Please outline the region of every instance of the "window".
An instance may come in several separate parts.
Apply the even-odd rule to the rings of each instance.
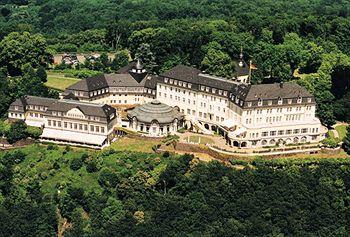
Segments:
[[[264,137],[268,136],[268,132],[262,132],[262,137]]]
[[[278,135],[284,135],[284,131],[283,130],[279,130],[278,133]]]
[[[308,132],[308,128],[303,128],[301,132],[303,133],[307,133]]]
[[[51,120],[48,120],[48,126],[51,126]]]
[[[283,102],[283,100],[280,96],[278,99],[278,103],[280,106]]]
[[[94,132],[94,126],[92,125],[90,125],[90,131],[93,132]]]
[[[296,134],[300,133],[300,129],[295,129],[294,128],[293,133]]]
[[[298,97],[297,102],[297,103],[301,103],[302,101],[302,97]]]
[[[259,98],[258,101],[258,106],[262,106],[263,103],[262,99]]]
[[[88,126],[86,125],[84,125],[84,130],[87,131],[88,130]]]
[[[101,133],[104,133],[105,132],[105,128],[103,127],[101,127]]]
[[[270,131],[270,136],[275,136],[276,135],[276,131]]]
[[[292,132],[292,130],[286,130],[286,134],[291,134]]]

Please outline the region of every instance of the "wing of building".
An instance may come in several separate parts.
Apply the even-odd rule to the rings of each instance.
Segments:
[[[29,126],[43,127],[43,132],[41,136],[41,140],[82,146],[96,148],[101,148],[109,144],[114,135],[113,129],[118,117],[115,108],[108,105],[104,105],[73,100],[60,100],[31,96],[24,96],[12,103],[9,109],[9,119],[14,120],[20,119],[25,121]]]
[[[40,98],[20,98],[11,105],[10,114],[15,112],[13,107],[17,106],[17,118],[28,118],[26,123],[39,124],[45,123],[45,127],[52,129],[56,117],[61,118],[63,113],[67,115],[70,110],[89,118],[90,123],[104,122],[106,127],[104,132],[107,137],[110,124],[104,109],[109,108],[116,117],[115,107],[123,120],[122,125],[151,136],[162,136],[175,131],[183,126],[207,134],[219,133],[224,136],[228,144],[232,146],[253,148],[281,144],[317,142],[323,139],[326,131],[315,114],[316,103],[313,96],[304,88],[294,82],[254,85],[250,85],[250,66],[246,64],[242,56],[236,67],[236,77],[230,80],[206,74],[195,68],[183,65],[179,65],[159,75],[149,74],[139,61],[134,62],[115,73],[109,74],[104,74],[84,79],[69,87],[61,96],[63,100],[58,101]],[[43,115],[38,110],[38,115],[32,115],[35,111],[29,110],[29,117],[23,109],[28,107],[31,101],[37,101],[39,106],[45,108]],[[71,126],[68,121],[67,126],[62,119],[60,126],[65,130]],[[45,122],[34,120],[33,116],[44,116]],[[87,123],[89,133],[96,135],[96,129],[92,130]],[[86,110],[83,103],[88,103],[91,110]],[[163,118],[167,118],[166,123],[161,122]],[[90,120],[98,116],[100,120]],[[95,102],[97,108],[90,104]],[[72,122],[72,132],[75,126]],[[52,133],[46,133],[48,138]],[[80,125],[76,124],[78,131]],[[86,125],[82,125],[83,131]],[[70,135],[64,133],[66,137]]]

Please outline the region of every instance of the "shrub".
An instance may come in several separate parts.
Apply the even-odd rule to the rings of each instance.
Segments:
[[[166,151],[163,153],[163,157],[166,158],[170,157],[170,153],[167,151]]]
[[[83,165],[83,160],[82,162],[81,158],[75,158],[71,160],[70,168],[74,171],[76,171],[80,169]]]
[[[47,150],[58,150],[58,146],[54,144],[50,144],[47,146]]]
[[[10,124],[4,121],[0,120],[0,136],[6,135],[6,132],[7,134],[11,126]]]
[[[339,143],[338,139],[332,138],[333,137],[329,137],[325,139],[322,141],[322,145],[323,143],[326,147],[330,148],[334,148],[338,147],[338,143]]]
[[[37,127],[29,126],[28,125],[26,130],[27,136],[28,136],[34,139],[38,139],[41,135],[42,133],[42,129]]]
[[[92,159],[88,161],[86,165],[86,169],[88,173],[92,173],[96,172],[100,169],[98,165],[98,163],[96,159]]]
[[[20,120],[11,125],[10,129],[7,131],[5,135],[6,135],[8,142],[12,144],[22,139],[23,139],[27,138],[27,134],[26,129],[27,131],[27,126],[24,121]]]

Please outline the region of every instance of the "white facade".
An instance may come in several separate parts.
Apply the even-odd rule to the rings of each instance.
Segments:
[[[207,134],[220,133],[226,138],[228,144],[232,146],[249,148],[280,145],[295,143],[319,142],[324,138],[326,131],[315,114],[316,106],[313,96],[303,88],[293,83],[286,83],[285,87],[281,84],[269,84],[260,86],[249,84],[250,74],[249,67],[234,80],[229,80],[205,74],[196,69],[180,65],[159,76],[146,76],[140,80],[138,86],[129,86],[134,84],[130,76],[125,86],[105,88],[88,92],[90,96],[87,100],[96,103],[107,104],[115,106],[138,105],[148,103],[154,99],[173,107],[177,107],[185,116],[186,123],[188,128],[195,127]],[[155,125],[148,125],[129,123],[130,128],[143,132],[152,130],[157,135],[161,130]],[[116,74],[112,76],[114,81],[125,78],[124,74]],[[146,87],[147,80],[156,80],[150,87]],[[107,80],[110,84],[112,79]]]

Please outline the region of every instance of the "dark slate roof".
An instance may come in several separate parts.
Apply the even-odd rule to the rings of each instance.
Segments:
[[[136,67],[136,62],[134,62],[136,61],[132,62],[116,71],[117,74],[128,74],[131,69],[135,67]]]
[[[10,106],[9,111],[24,112],[26,111],[26,106],[29,105],[34,105],[48,107],[52,105],[53,103],[57,101],[56,99],[33,96],[31,96],[25,95],[27,96],[23,96],[15,100]],[[15,110],[15,106],[17,106],[17,110]]]
[[[74,95],[74,94],[70,92],[71,93],[69,93],[65,95],[64,95],[63,99],[78,100],[80,99],[78,98]]]
[[[104,118],[108,121],[110,121],[110,115],[116,113],[116,109],[108,105],[104,105],[87,102],[82,102],[71,100],[58,100],[48,108],[48,112],[53,111],[67,112],[68,111],[74,108],[78,108],[80,110],[86,115],[90,116],[94,116]]]
[[[237,83],[231,80],[226,79],[202,73],[200,70],[195,68],[183,65],[179,65],[175,67],[164,73],[160,74],[160,76],[164,77],[171,78],[183,81],[190,83],[191,83],[195,86],[191,88],[193,88],[198,90],[199,89],[198,85],[201,85],[229,91],[238,85]]]
[[[135,80],[130,74],[105,74],[105,78],[108,86],[111,87],[141,87],[144,85],[142,85]]]
[[[263,99],[269,99],[288,98],[307,97],[312,97],[314,96],[303,87],[293,82],[282,83],[267,84],[251,85],[246,97],[245,98],[246,101],[258,100],[258,98]]]
[[[49,98],[34,96],[28,96],[28,95],[23,97],[26,102],[26,104],[31,105],[49,106],[51,106],[55,101],[56,103],[57,99]]]
[[[159,77],[156,75],[149,75],[141,82],[143,82],[145,87],[151,89],[156,90],[158,79],[159,81]]]
[[[236,61],[235,64],[235,72],[237,76],[237,77],[249,75],[249,66],[243,59],[243,67],[240,67],[239,65],[239,61]]]
[[[172,123],[175,119],[182,120],[185,116],[181,113],[180,113],[178,109],[165,104],[160,102],[157,100],[153,100],[152,102],[144,104],[129,111],[127,113],[128,118],[131,119],[134,117],[139,121],[147,123],[152,123],[153,121],[157,121],[158,123],[165,124]]]
[[[96,76],[85,78],[87,79],[83,79],[72,85],[67,88],[69,90],[88,91],[92,91],[105,88],[108,86],[104,74],[101,74]]]

